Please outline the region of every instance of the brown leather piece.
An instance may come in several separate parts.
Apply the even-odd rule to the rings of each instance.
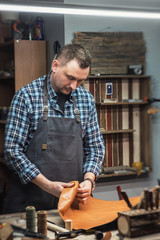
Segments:
[[[71,188],[64,188],[60,196],[58,205],[58,209],[61,216],[63,220],[70,219],[72,220],[72,223],[73,229],[82,229],[86,230],[105,224],[109,223],[116,219],[118,217],[117,212],[130,210],[129,209],[127,205],[124,201],[125,200],[113,201],[108,201],[96,199],[90,196],[86,204],[79,204],[79,208],[78,208],[74,201],[76,201],[75,199],[77,191],[79,184],[77,181],[74,181],[75,185]],[[129,198],[133,206],[137,204],[139,202],[140,198],[141,197],[132,197],[134,198]],[[76,205],[76,209],[74,206]]]

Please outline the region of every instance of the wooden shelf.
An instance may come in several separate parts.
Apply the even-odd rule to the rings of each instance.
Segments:
[[[129,75],[125,74],[127,75],[98,75],[100,76],[94,75],[89,75],[88,78],[91,79],[95,80],[95,78],[98,82],[98,79],[111,79],[112,77],[113,81],[115,79],[127,79],[131,78],[138,79],[143,79],[144,77],[150,79],[150,76],[148,75],[131,75],[127,74]]]
[[[129,176],[133,175],[131,176],[136,176],[139,174],[136,172],[129,171],[127,172],[128,171],[124,172],[115,173],[107,174],[103,174],[99,175],[99,178],[106,178],[113,177],[126,176],[131,175]]]
[[[140,102],[136,101],[137,102],[112,102],[102,103],[104,102],[100,103],[96,103],[96,105],[104,106],[109,105],[145,105],[149,103],[145,101]]]
[[[135,172],[131,172],[132,171],[128,172],[119,173],[105,174],[100,174],[96,182],[99,183],[113,181],[124,180],[128,179],[129,181],[129,179],[140,178],[148,177],[148,175],[150,172],[151,171],[141,172],[140,174]]]
[[[152,152],[151,133],[152,135],[151,126],[151,119],[147,111],[148,111],[149,103],[144,100],[146,96],[150,99],[151,93],[150,83],[152,77],[144,75],[129,75],[102,75],[98,76],[90,75],[86,81],[84,81],[84,86],[94,97],[96,104],[98,119],[103,136],[105,147],[105,156],[103,164],[107,167],[123,166],[124,164],[132,167],[132,163],[138,161],[152,169]],[[101,181],[107,179],[106,181],[110,180],[114,178],[118,179],[118,177],[122,179],[136,177],[138,173],[130,172],[122,173],[107,174],[100,177]],[[107,96],[107,82],[112,83],[112,94]],[[113,101],[109,100],[113,99]]]
[[[6,124],[6,120],[0,120],[0,124]]]
[[[2,47],[9,46],[14,44],[14,40],[10,40],[3,43],[0,43],[0,47]]]
[[[101,130],[102,134],[114,134],[127,133],[132,133],[136,131],[133,129],[121,129],[119,130]]]
[[[0,80],[6,80],[10,79],[13,80],[15,76],[13,75],[9,75],[11,76],[0,76]]]

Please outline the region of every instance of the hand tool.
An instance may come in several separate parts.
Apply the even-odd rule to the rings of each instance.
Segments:
[[[149,202],[149,190],[148,189],[144,189],[143,194],[144,194],[143,197],[144,195],[143,201],[144,199],[144,209],[147,210],[148,210]]]
[[[61,238],[75,238],[77,235],[82,234],[96,234],[96,230],[95,229],[91,229],[87,230],[79,229],[80,230],[76,230],[65,232],[61,232],[61,233],[57,231],[55,232],[55,236],[56,240],[60,239]],[[98,236],[99,237],[103,235],[103,234],[102,232],[98,230],[97,232]],[[96,239],[101,239],[99,238],[98,238]]]
[[[15,232],[19,232],[25,235],[26,236],[34,238],[48,239],[49,238],[43,235],[44,234],[29,231],[25,229],[11,224],[12,227]]]
[[[150,103],[157,102],[159,102],[160,100],[160,99],[154,98],[149,98],[145,97],[144,100]]]
[[[68,232],[70,231],[66,229],[58,226],[55,224],[51,223],[51,220],[49,223],[47,220],[47,229],[51,230],[55,232],[64,233]]]
[[[97,240],[102,240],[103,238],[103,233],[100,231],[95,231],[95,235]]]
[[[119,198],[119,200],[122,200],[123,198],[121,195],[121,187],[119,186],[117,186],[117,190]]]
[[[130,201],[126,192],[125,191],[121,191],[121,193],[120,193],[123,199],[127,204],[130,209],[132,208],[132,205]]]
[[[87,232],[86,231],[81,229],[79,230],[75,230],[66,232],[62,232],[60,233],[56,231],[55,234],[55,239],[57,240],[61,238],[65,238],[63,237],[68,238],[74,238],[79,234]]]
[[[103,240],[110,240],[112,236],[111,232],[106,232],[103,238]]]

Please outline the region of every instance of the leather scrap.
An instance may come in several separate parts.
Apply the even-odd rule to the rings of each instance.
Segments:
[[[60,215],[64,221],[68,219],[72,219],[72,225],[75,230],[81,229],[86,230],[103,225],[109,223],[113,221],[118,217],[117,213],[121,211],[125,211],[129,210],[129,208],[125,202],[124,200],[112,201],[99,200],[91,196],[89,198],[86,204],[79,204],[78,208],[76,203],[75,205],[77,190],[79,185],[79,181],[72,181],[76,184],[71,188],[64,188],[60,196],[58,206],[58,210]],[[133,206],[137,204],[140,200],[140,196],[136,197],[129,198]]]

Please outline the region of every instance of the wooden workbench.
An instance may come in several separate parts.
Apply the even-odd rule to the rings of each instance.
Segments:
[[[8,223],[21,227],[25,228],[26,226],[25,213],[13,213],[15,214],[10,214],[0,215],[0,222],[3,222]],[[58,210],[50,210],[48,211],[47,212],[47,220],[53,221],[56,224],[61,227],[64,227],[64,223],[60,216],[58,212]],[[131,240],[129,239],[136,240],[159,240],[160,238],[160,233],[156,234],[154,234],[146,236],[135,238],[130,238],[124,237],[123,240]],[[76,239],[77,240],[95,240],[96,238],[94,234],[82,234],[80,235],[79,235],[75,238],[72,240]],[[122,240],[122,238],[119,238],[117,230],[111,232],[112,235],[111,240]],[[55,237],[55,233],[49,230],[48,231],[47,235],[50,239],[54,239]],[[16,237],[15,235],[14,240],[19,240],[23,237],[17,236]]]

